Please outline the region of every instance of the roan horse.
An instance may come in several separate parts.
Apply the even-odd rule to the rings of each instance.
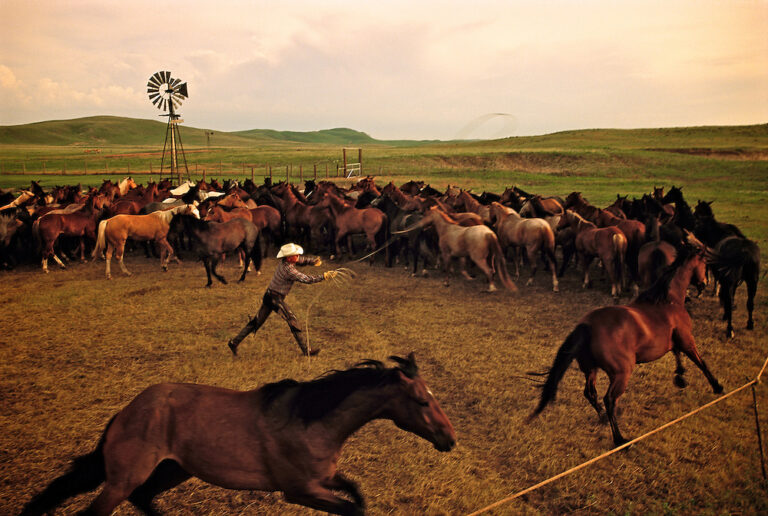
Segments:
[[[128,238],[141,241],[153,241],[161,247],[161,266],[163,270],[167,270],[167,265],[174,252],[167,240],[167,235],[171,218],[177,214],[193,214],[199,218],[199,214],[194,205],[188,204],[163,211],[159,211],[144,215],[117,215],[109,219],[101,221],[98,228],[97,242],[92,255],[93,259],[105,251],[107,279],[111,279],[111,258],[114,253],[124,274],[131,275],[123,263],[125,243]]]
[[[307,383],[287,379],[247,392],[194,384],[161,384],[150,387],[141,393],[109,422],[95,450],[74,460],[70,471],[56,479],[26,505],[22,512],[24,516],[44,514],[74,495],[96,489],[102,482],[105,486],[90,506],[90,514],[107,515],[126,499],[146,513],[154,515],[153,497],[194,477],[228,489],[283,491],[286,501],[335,514],[363,515],[366,504],[356,484],[337,471],[337,463],[345,440],[362,426],[375,419],[390,419],[398,427],[415,434],[432,443],[438,451],[449,452],[457,442],[453,426],[422,378],[412,353],[406,358],[390,357],[398,366],[386,369],[380,361],[368,360],[346,370],[331,372]],[[337,496],[332,490],[343,492],[351,501]]]
[[[238,281],[244,281],[251,259],[256,270],[260,270],[262,259],[260,236],[259,228],[244,218],[236,217],[222,223],[201,220],[191,215],[178,214],[171,219],[168,236],[180,236],[184,234],[190,239],[192,247],[204,263],[207,276],[206,288],[212,286],[212,275],[223,284],[227,283],[226,279],[216,272],[216,268],[223,254],[237,250],[245,257],[241,275]]]
[[[529,421],[541,413],[548,404],[555,399],[557,387],[572,361],[576,359],[585,377],[584,395],[601,417],[603,412],[598,400],[595,384],[599,368],[607,373],[610,383],[604,398],[604,402],[615,445],[619,446],[627,442],[619,430],[615,412],[618,399],[625,391],[631,374],[636,364],[654,361],[671,351],[675,354],[676,366],[674,384],[681,389],[686,386],[681,358],[682,352],[700,368],[717,395],[724,389],[711,373],[697,350],[692,332],[692,321],[684,305],[686,292],[694,271],[704,259],[704,252],[694,246],[686,245],[679,251],[675,261],[655,283],[652,287],[644,291],[629,305],[604,307],[593,310],[583,317],[561,346],[550,369],[537,407],[529,417]]]
[[[517,288],[509,277],[505,258],[496,235],[491,229],[484,225],[465,227],[455,222],[438,208],[434,206],[427,211],[422,219],[399,233],[405,233],[429,226],[433,226],[438,233],[440,254],[445,275],[445,285],[449,285],[449,273],[451,262],[451,258],[456,257],[460,259],[463,275],[468,279],[472,279],[465,269],[466,257],[470,258],[485,275],[488,282],[488,293],[496,290],[493,280],[494,274],[498,273],[499,279],[508,290],[515,292]]]
[[[556,271],[555,244],[555,236],[552,228],[546,220],[539,218],[523,219],[515,210],[506,207],[497,202],[491,202],[490,207],[490,217],[494,222],[500,245],[504,248],[508,247],[513,249],[516,275],[519,278],[519,262],[522,248],[526,250],[527,257],[532,269],[527,285],[532,283],[537,270],[538,256],[540,252],[552,274],[553,291],[558,293],[558,283]]]

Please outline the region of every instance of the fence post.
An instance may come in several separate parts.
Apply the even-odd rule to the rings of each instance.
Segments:
[[[329,168],[327,163],[326,162],[325,169],[325,176],[327,180],[329,176]]]
[[[223,175],[223,161],[220,160],[220,164],[219,171],[220,175]]]
[[[251,180],[253,183],[254,179],[254,168],[253,166],[249,167],[251,168]]]
[[[22,161],[22,169],[24,174],[26,174],[26,161]]]
[[[316,162],[313,166],[314,176],[314,181],[317,181],[317,166]]]
[[[763,449],[761,433],[759,418],[758,408],[755,385],[754,382],[752,385],[753,403],[755,415],[756,429],[759,447],[760,451],[760,455],[762,474],[764,481],[766,478],[766,474],[765,461],[763,453]]]
[[[270,182],[271,184],[272,178],[272,169],[271,165],[268,164],[269,174]]]
[[[46,165],[45,161],[42,162],[43,168],[43,174],[47,173],[46,172]]]
[[[108,174],[109,174],[108,163],[107,159],[106,161],[105,159],[105,173]]]
[[[86,175],[88,174],[87,167],[87,159],[84,159],[84,175]]]
[[[130,171],[130,162],[128,162],[127,165],[128,174],[130,177],[131,172]]]
[[[66,160],[63,160],[62,171],[62,175],[66,175]]]
[[[300,165],[299,169],[300,171],[300,183],[303,183],[303,165]]]

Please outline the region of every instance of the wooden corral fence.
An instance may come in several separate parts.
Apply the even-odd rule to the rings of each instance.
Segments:
[[[55,176],[80,175],[151,176],[166,177],[170,172],[168,167],[160,169],[160,160],[101,156],[90,158],[28,159],[0,161],[0,175],[14,175]],[[188,164],[189,174],[198,177],[249,177],[253,180],[269,177],[277,180],[298,181],[348,177],[347,164],[327,161],[304,164],[284,164],[233,162],[217,162],[192,162]]]

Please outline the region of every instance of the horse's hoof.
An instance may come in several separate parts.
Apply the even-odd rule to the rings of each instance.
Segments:
[[[526,286],[531,286],[533,284],[533,280],[532,278],[530,279],[526,282]]]
[[[729,339],[734,339],[735,337],[735,333],[732,329],[726,331],[726,338]]]
[[[724,389],[722,385],[718,383],[715,383],[717,384],[713,386],[713,392],[716,394],[722,394]]]
[[[674,378],[674,385],[679,388],[684,388],[687,386],[687,382],[684,378],[684,377],[680,375],[676,375]]]
[[[754,330],[754,325],[753,321],[748,321],[746,328],[748,330]]]

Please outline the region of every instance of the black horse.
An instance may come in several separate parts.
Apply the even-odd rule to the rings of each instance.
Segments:
[[[746,305],[748,313],[747,330],[754,330],[753,316],[754,302],[759,277],[760,263],[760,249],[756,242],[736,236],[731,236],[720,241],[708,258],[708,263],[716,281],[720,284],[719,297],[724,311],[723,320],[727,321],[726,338],[731,338],[735,336],[732,323],[732,313],[736,289],[743,281],[747,286],[747,301]]]
[[[261,267],[261,239],[259,228],[251,222],[241,218],[236,218],[220,223],[200,220],[190,215],[178,214],[171,219],[168,236],[179,237],[184,234],[189,238],[192,248],[202,260],[206,270],[208,282],[205,287],[210,287],[212,283],[212,275],[222,283],[227,284],[226,279],[216,272],[216,268],[223,254],[237,250],[241,251],[244,256],[242,273],[238,281],[244,281],[251,261],[258,272]]]

